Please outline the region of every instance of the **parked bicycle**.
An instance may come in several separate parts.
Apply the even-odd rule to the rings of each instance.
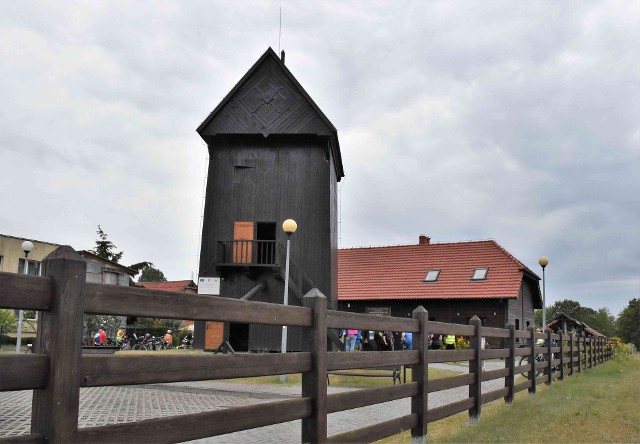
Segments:
[[[176,348],[181,349],[192,349],[193,343],[193,337],[192,333],[189,333],[183,338],[182,343]]]
[[[133,336],[133,340],[134,344],[131,348],[133,350],[151,350],[152,348],[151,336],[148,334],[144,335],[146,336],[138,337],[134,332]]]
[[[544,374],[547,367],[546,362],[544,358],[544,354],[540,353],[536,355],[535,362],[535,378],[536,378]],[[526,356],[522,356],[518,364],[519,366],[526,365],[530,363],[530,356],[528,355]],[[522,373],[527,379],[531,379],[531,371],[527,372]],[[552,373],[556,372],[557,368],[553,365],[551,369]],[[554,352],[552,355],[552,360],[557,359],[557,356]]]

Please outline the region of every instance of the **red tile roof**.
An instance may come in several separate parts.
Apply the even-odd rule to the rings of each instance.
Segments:
[[[137,282],[135,286],[141,286],[148,289],[155,290],[174,292],[184,292],[185,288],[190,287],[195,290],[197,288],[195,284],[192,280],[183,280],[181,281],[153,282]]]
[[[539,279],[535,274],[493,240],[468,242],[343,249],[338,251],[339,286],[339,300],[412,299],[491,298],[517,298],[525,272],[530,278]],[[487,280],[471,281],[475,268],[488,267]],[[440,270],[437,282],[422,282],[429,270]]]

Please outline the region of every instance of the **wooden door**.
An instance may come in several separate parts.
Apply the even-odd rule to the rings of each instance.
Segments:
[[[205,344],[205,350],[215,350],[222,344],[223,340],[224,323],[220,322],[206,321]]]
[[[234,237],[233,262],[236,263],[251,263],[252,255],[252,242],[254,238],[254,226],[253,222],[234,222]]]

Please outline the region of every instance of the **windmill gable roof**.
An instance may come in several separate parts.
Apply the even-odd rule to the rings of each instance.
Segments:
[[[230,134],[257,134],[266,137],[272,134],[307,135],[327,136],[330,142],[338,179],[344,176],[340,151],[336,129],[299,83],[272,49],[268,49],[202,123],[197,130],[202,137]]]
[[[524,277],[531,279],[539,279],[532,271],[492,240],[469,242],[344,249],[338,251],[339,280],[339,300],[426,299],[459,299],[518,298]],[[472,279],[475,269],[487,268],[486,279],[476,280]],[[425,276],[429,270],[440,270],[437,279],[431,282],[425,282]]]

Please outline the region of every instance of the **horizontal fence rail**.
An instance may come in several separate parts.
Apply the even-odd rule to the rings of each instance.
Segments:
[[[301,442],[370,442],[410,429],[414,438],[425,439],[429,423],[465,411],[473,422],[479,420],[482,405],[502,398],[510,404],[516,392],[527,390],[534,394],[538,385],[551,383],[605,362],[612,357],[612,345],[606,338],[595,338],[547,332],[519,331],[510,322],[505,329],[483,326],[475,315],[466,325],[429,321],[427,311],[418,306],[411,319],[327,310],[327,299],[315,288],[303,297],[303,307],[163,292],[144,289],[84,283],[86,263],[69,247],[61,247],[45,259],[45,278],[0,272],[0,307],[41,311],[34,354],[0,356],[0,391],[34,390],[31,434],[1,439],[24,442],[176,442],[207,437],[295,420],[302,420]],[[170,355],[82,355],[79,341],[68,340],[81,334],[83,314],[99,314],[295,326],[303,328],[303,352],[282,354]],[[256,405],[97,427],[78,428],[79,392],[81,387],[151,384],[302,373],[302,398]],[[378,331],[413,332],[413,350],[352,353],[327,351],[327,330],[345,328]],[[411,399],[411,414],[339,435],[327,436],[327,414],[353,409],[404,398]],[[398,369],[403,366],[412,369],[412,381],[397,385],[327,395],[327,375],[335,370]],[[429,350],[428,337],[432,334],[451,334],[467,338],[472,348],[459,350]],[[428,364],[467,361],[469,373],[431,381],[427,376]],[[429,408],[429,393],[468,386],[468,398],[441,406]],[[482,381],[504,380],[504,387],[483,393]],[[501,359],[505,367],[485,371],[482,364],[489,359]],[[483,338],[491,338],[502,347],[482,349]]]

